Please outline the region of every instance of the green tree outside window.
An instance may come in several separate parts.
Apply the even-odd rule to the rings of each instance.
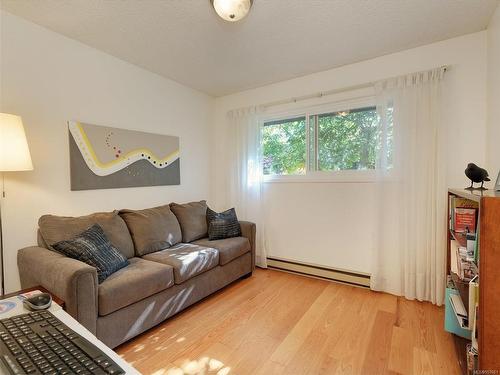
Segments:
[[[373,170],[376,166],[376,160],[380,139],[378,124],[379,118],[375,107],[367,107],[309,116],[309,170],[318,171],[363,170]],[[263,161],[263,170],[265,175],[300,175],[306,173],[307,153],[306,116],[265,122],[262,131]],[[387,140],[389,165],[392,165],[392,155],[393,131],[392,126],[388,129]],[[391,106],[388,110],[389,123],[392,124],[393,110]]]

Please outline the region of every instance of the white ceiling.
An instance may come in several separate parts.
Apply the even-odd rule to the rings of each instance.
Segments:
[[[254,5],[248,17],[237,23],[226,23],[217,17],[208,0],[1,0],[2,9],[151,71],[212,95],[219,96],[284,80],[485,29],[497,5],[499,0],[254,0]]]

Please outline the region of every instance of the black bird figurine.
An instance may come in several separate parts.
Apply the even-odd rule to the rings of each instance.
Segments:
[[[471,181],[471,186],[465,189],[469,190],[473,190],[477,188],[472,187],[474,183],[481,183],[481,187],[476,189],[483,190],[487,190],[487,189],[483,187],[484,182],[486,181],[490,181],[488,173],[485,169],[479,167],[473,163],[469,163],[466,169],[465,170],[465,174]]]

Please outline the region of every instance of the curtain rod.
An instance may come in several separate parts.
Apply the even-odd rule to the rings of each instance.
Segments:
[[[312,94],[305,95],[281,100],[273,101],[263,104],[262,104],[257,107],[267,108],[275,106],[298,102],[307,100],[315,98],[319,98],[336,94],[348,91],[371,87],[378,81],[369,81],[371,82],[341,88],[324,91]],[[451,67],[448,65],[443,65],[439,67],[445,72]],[[415,73],[420,73],[419,71]]]

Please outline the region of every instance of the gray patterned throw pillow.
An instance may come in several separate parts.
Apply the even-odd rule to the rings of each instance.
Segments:
[[[207,210],[207,220],[209,240],[215,240],[228,238],[241,236],[241,228],[234,208],[225,211],[220,213],[215,212],[208,207]]]
[[[104,233],[102,229],[97,223],[92,226],[71,240],[61,241],[51,245],[55,250],[69,257],[83,262],[97,269],[98,278],[98,282],[102,283],[108,276],[129,264],[127,258],[118,251],[110,242]]]

